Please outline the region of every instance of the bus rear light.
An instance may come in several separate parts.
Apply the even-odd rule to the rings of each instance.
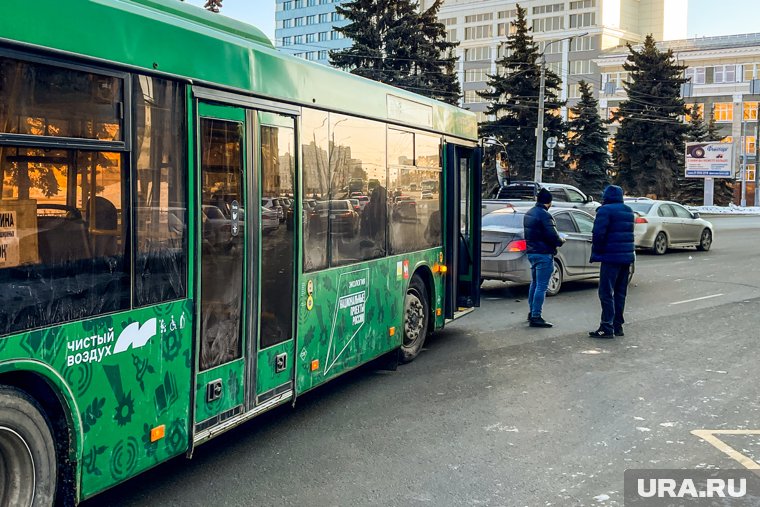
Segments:
[[[443,274],[447,273],[447,266],[443,264],[442,263],[439,267],[439,271],[442,275]]]
[[[319,360],[317,359],[311,361],[311,371],[315,371],[319,369]]]
[[[436,316],[441,316],[442,314],[442,309],[440,308],[436,308]]]
[[[647,219],[646,219],[642,217],[636,217],[635,219],[635,223],[638,224],[644,224],[648,223]]]
[[[508,252],[523,252],[527,251],[527,245],[526,240],[516,240],[512,241],[507,245],[506,250]]]
[[[152,443],[164,438],[165,434],[165,425],[161,425],[156,427],[155,427],[150,430],[150,439],[151,443]]]
[[[390,327],[389,330],[389,336],[395,336],[395,327]]]

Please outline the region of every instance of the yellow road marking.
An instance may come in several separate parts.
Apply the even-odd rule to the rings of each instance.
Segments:
[[[760,435],[760,430],[692,430],[691,433],[697,437],[702,439],[727,455],[749,470],[760,470],[760,464],[751,459],[733,448],[714,435]]]

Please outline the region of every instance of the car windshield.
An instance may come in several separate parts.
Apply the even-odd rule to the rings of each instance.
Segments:
[[[346,200],[332,200],[330,201],[319,201],[316,206],[316,210],[327,210],[329,206],[329,208],[333,210],[341,210],[349,209],[349,202]]]
[[[635,212],[642,214],[648,214],[651,209],[653,205],[652,203],[643,203],[627,202],[626,204]]]
[[[482,226],[494,226],[508,228],[522,228],[525,215],[524,213],[491,213],[484,216],[482,220]]]

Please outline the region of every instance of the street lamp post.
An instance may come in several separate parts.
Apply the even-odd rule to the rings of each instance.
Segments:
[[[538,103],[538,118],[536,132],[535,169],[534,178],[537,183],[542,183],[543,157],[543,142],[544,120],[545,81],[546,77],[546,66],[545,51],[552,44],[566,40],[572,40],[573,38],[585,36],[588,32],[583,33],[550,41],[545,44],[544,49],[540,54],[540,85]]]
[[[503,151],[502,153],[506,154],[507,150],[505,145],[495,137],[491,137],[483,140],[483,144],[487,146],[492,146],[497,145],[501,147]],[[499,161],[501,157],[497,155],[496,161],[496,165],[497,179],[499,183],[499,186],[503,186],[504,184],[499,174],[500,167],[500,163]],[[510,178],[509,172],[507,172],[506,177],[506,181],[508,182]]]

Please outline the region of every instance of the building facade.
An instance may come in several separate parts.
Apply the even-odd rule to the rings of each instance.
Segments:
[[[579,80],[588,81],[598,92],[601,76],[594,62],[603,50],[621,45],[640,42],[650,33],[658,40],[686,37],[686,24],[687,0],[523,0],[518,2],[501,0],[446,0],[439,14],[439,20],[447,26],[448,40],[460,42],[456,53],[460,57],[458,71],[464,95],[463,106],[478,113],[480,122],[487,119],[485,113],[487,106],[476,92],[487,89],[487,75],[498,72],[496,60],[503,58],[511,22],[517,18],[516,3],[527,10],[528,26],[533,28],[533,36],[546,56],[547,66],[562,78],[561,98],[567,100],[571,107],[579,96]],[[435,0],[421,0],[421,8],[428,8]],[[550,42],[576,35],[572,41]]]
[[[757,146],[758,108],[760,101],[760,33],[678,40],[659,43],[658,47],[664,51],[671,49],[679,63],[688,67],[684,75],[690,81],[683,89],[684,100],[689,106],[696,104],[704,117],[713,116],[724,141],[734,143],[734,173],[739,181],[748,181],[746,188],[747,201],[751,204],[757,165]],[[604,51],[595,61],[601,74],[600,106],[602,115],[608,117],[627,98],[622,84],[628,78],[622,67],[629,53],[627,47],[618,47]]]
[[[328,51],[347,48],[351,46],[351,40],[334,30],[334,26],[342,26],[347,23],[335,10],[335,6],[343,2],[343,0],[276,0],[275,21],[275,46],[296,56],[323,64],[329,64]]]

